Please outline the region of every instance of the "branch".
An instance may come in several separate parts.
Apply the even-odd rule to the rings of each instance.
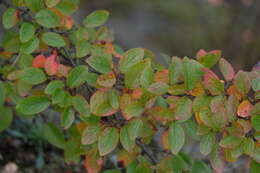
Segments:
[[[135,143],[136,143],[137,146],[141,148],[142,152],[146,155],[147,155],[147,156],[151,161],[153,164],[156,164],[160,162],[155,158],[154,154],[153,156],[153,151],[147,147],[144,143],[142,143],[140,139],[136,139]]]

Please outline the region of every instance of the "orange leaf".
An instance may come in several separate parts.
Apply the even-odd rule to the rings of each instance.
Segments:
[[[168,131],[164,131],[162,134],[161,139],[161,143],[164,149],[169,150],[170,149],[169,142],[168,137],[169,139],[169,132]]]
[[[67,16],[65,19],[65,28],[67,29],[71,29],[73,27],[74,21],[72,17],[71,16]]]
[[[90,153],[92,154],[87,154],[85,160],[84,164],[85,168],[86,169],[88,173],[99,173],[101,171],[103,163],[103,159],[100,157],[96,155],[98,154]]]
[[[45,56],[41,54],[37,56],[33,59],[32,66],[32,67],[37,68],[44,68],[46,60]]]
[[[198,124],[203,124],[203,122],[200,117],[200,113],[199,112],[195,112],[195,118]]]
[[[132,98],[135,99],[140,99],[143,93],[143,89],[141,88],[137,88],[135,89],[134,89],[131,95]]]
[[[165,70],[158,71],[156,72],[154,77],[154,81],[157,82],[169,83],[169,73],[167,69],[163,69]]]
[[[44,67],[47,74],[50,75],[54,75],[58,72],[58,68],[59,64],[56,62],[56,58],[57,58],[56,54],[49,56],[46,60],[45,65]]]
[[[60,77],[67,77],[71,69],[71,67],[63,65],[64,64],[60,64],[58,65],[58,69],[57,76]]]
[[[252,111],[253,106],[248,100],[244,100],[238,107],[238,108],[237,112],[238,116],[243,117],[249,117],[250,115],[251,109]]]
[[[229,96],[233,95],[239,100],[241,100],[243,96],[243,94],[242,93],[238,91],[237,87],[233,84],[233,85],[230,86],[227,91],[228,95],[231,95]]]

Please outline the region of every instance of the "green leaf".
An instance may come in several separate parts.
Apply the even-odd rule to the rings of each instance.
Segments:
[[[60,88],[56,89],[52,96],[52,104],[57,104],[61,103],[65,100],[66,96],[66,92]]]
[[[104,24],[107,20],[109,16],[109,12],[105,10],[97,10],[95,11],[90,14],[84,19],[83,24],[87,27],[97,27]]]
[[[108,169],[110,170],[106,170],[101,173],[121,173],[121,171],[120,170],[112,169]]]
[[[35,85],[45,82],[47,79],[45,75],[41,69],[30,67],[28,67],[21,71],[21,72],[18,77],[23,81],[29,84]]]
[[[70,128],[74,121],[75,120],[74,111],[72,108],[66,108],[63,113],[62,116],[61,121],[61,125],[65,128],[63,129],[67,129]]]
[[[72,1],[70,0],[62,0],[56,7],[61,13],[67,16],[69,16],[73,14],[78,8],[78,6],[74,3],[69,1]]]
[[[148,88],[147,90],[152,93],[156,95],[162,95],[166,93],[167,93],[167,91],[169,87],[170,86],[165,83],[160,82],[156,82],[156,83],[151,84]]]
[[[177,105],[175,110],[174,115],[176,119],[183,122],[184,121],[188,120],[192,115],[192,101],[187,97],[183,97],[181,98],[177,101]]]
[[[216,141],[215,140],[215,134],[212,132],[209,133],[205,135],[201,138],[200,147],[200,151],[203,155],[207,155],[211,152],[214,145]]]
[[[81,115],[88,116],[90,115],[90,107],[87,101],[83,96],[77,95],[72,98],[72,103],[76,111],[78,111]]]
[[[0,132],[1,132],[8,128],[11,124],[12,123],[13,117],[12,109],[8,107],[4,107],[0,106]]]
[[[18,111],[19,112],[26,115],[33,115],[41,112],[48,108],[50,104],[48,97],[44,96],[31,96],[22,100],[17,104],[16,108]]]
[[[213,172],[210,167],[203,162],[201,161],[196,160],[193,164],[191,169],[192,169],[191,173],[213,173]]]
[[[61,0],[44,0],[46,5],[48,8],[52,8],[56,6]]]
[[[102,91],[98,91],[92,95],[90,99],[90,109],[91,113],[92,113],[99,116],[109,116],[116,112],[116,109],[115,109],[110,105],[108,96],[109,96],[108,92]]]
[[[70,88],[74,88],[78,87],[84,83],[86,82],[87,78],[88,71],[88,67],[84,65],[79,65],[81,66],[78,66],[72,69],[69,74],[67,78],[67,84]]]
[[[35,32],[35,28],[32,24],[28,23],[23,23],[20,29],[19,34],[21,42],[24,43],[28,41],[34,36]]]
[[[177,57],[173,57],[171,61],[171,63],[169,67],[169,78],[170,84],[176,84],[179,80],[180,77],[183,73],[183,65],[181,59]]]
[[[212,97],[205,95],[199,95],[198,97],[197,95],[195,99],[194,99],[192,107],[194,112],[199,112],[201,108],[202,109],[204,107],[208,107],[210,105]]]
[[[199,62],[206,67],[209,68],[213,67],[219,60],[221,57],[221,51],[212,51],[214,52],[210,52],[203,56],[200,56],[198,59]]]
[[[260,169],[260,163],[258,163],[254,160],[251,160],[250,167],[250,173],[258,173]]]
[[[257,78],[252,81],[252,87],[255,92],[260,91],[260,77]]]
[[[77,40],[76,47],[76,54],[77,58],[81,58],[84,57],[90,53],[91,44],[86,40],[79,40],[78,42]]]
[[[5,29],[9,29],[16,25],[18,21],[18,19],[16,9],[12,8],[9,8],[4,12],[3,17],[3,25]]]
[[[246,94],[248,93],[251,87],[251,82],[248,72],[240,71],[236,74],[234,83],[237,88],[241,93]]]
[[[98,137],[101,130],[101,128],[99,124],[92,124],[88,126],[84,129],[81,140],[81,143],[85,145],[92,144],[98,140]]]
[[[105,129],[104,129],[98,138],[98,147],[100,155],[103,156],[108,154],[114,150],[118,144],[119,140],[119,133],[117,129],[116,128],[108,127]]]
[[[135,143],[135,140],[131,139],[129,134],[128,131],[129,131],[128,128],[129,126],[126,125],[124,126],[120,129],[120,141],[124,149],[128,151],[129,152],[131,152],[134,147]]]
[[[120,60],[119,65],[119,69],[122,73],[126,73],[130,68],[141,61],[144,57],[144,49],[140,48],[133,48],[135,49],[131,49],[124,53],[122,58]]]
[[[224,148],[233,148],[239,145],[240,145],[240,144],[242,141],[242,139],[236,136],[235,136],[227,135],[229,136],[225,136],[220,142],[219,145],[223,147]]]
[[[43,129],[43,133],[46,140],[53,145],[61,149],[63,149],[65,145],[65,141],[62,131],[53,124],[52,123],[48,123],[44,125]]]
[[[119,98],[119,92],[117,90],[113,89],[109,90],[109,102],[111,106],[115,109],[118,109],[120,105],[119,104],[119,100],[120,96]]]
[[[20,54],[19,57],[20,55],[18,62],[17,61],[18,66],[22,69],[27,67],[31,67],[32,66],[33,56],[29,54]]]
[[[0,83],[0,107],[4,104],[6,96],[6,92],[4,84],[1,80]]]
[[[252,125],[255,130],[260,131],[260,116],[258,115],[256,115],[252,117]]]
[[[38,49],[40,41],[39,40],[37,37],[33,37],[32,39],[22,44],[20,48],[20,53],[26,54],[30,54],[34,52],[34,51]]]
[[[181,149],[183,146],[185,142],[185,136],[184,131],[182,127],[179,123],[174,123],[174,122],[170,124],[169,133],[169,143],[171,151],[173,154],[177,154]]]
[[[244,152],[245,153],[249,155],[252,155],[254,152],[255,147],[255,143],[253,139],[249,138],[244,138],[242,144],[242,145]]]
[[[134,103],[127,104],[122,111],[123,111],[124,114],[128,117],[137,117],[141,115],[145,110],[144,105],[140,102],[132,102]]]
[[[196,61],[185,57],[183,60],[183,67],[184,79],[185,89],[189,91],[193,89],[197,83],[198,82],[200,81],[203,74],[203,71],[202,73],[201,69],[203,66]]]
[[[151,66],[151,59],[147,58],[132,66],[125,74],[125,81],[124,81],[127,88],[133,89],[134,88],[140,87],[140,85],[145,88],[148,88],[153,81],[153,72]]]
[[[42,0],[24,0],[26,4],[27,7],[30,7],[28,8],[34,12],[36,12],[44,8],[45,8],[44,3],[44,1]]]
[[[90,66],[96,70],[101,73],[107,73],[111,71],[112,69],[112,56],[110,54],[104,53],[98,53],[93,55],[85,61],[90,65]]]
[[[54,28],[60,25],[61,21],[60,23],[60,18],[52,11],[48,9],[42,9],[44,10],[40,10],[36,15],[35,18],[37,23],[44,27],[49,28]]]
[[[2,45],[5,51],[12,52],[10,53],[15,53],[19,52],[20,47],[20,43],[19,34],[15,32],[11,31],[7,31],[3,36]]]
[[[45,93],[50,95],[53,94],[54,94],[54,93],[57,89],[65,87],[64,86],[64,82],[60,80],[54,80],[49,83],[48,84],[44,91]]]
[[[234,70],[230,63],[223,58],[221,58],[219,62],[219,67],[221,72],[225,79],[225,80],[230,81],[234,78],[235,74]]]
[[[46,32],[48,33],[44,33],[42,36],[42,38],[43,42],[44,42],[48,45],[54,47],[64,47],[66,44],[63,38],[63,37],[56,33],[52,32]]]
[[[135,140],[136,138],[140,136],[143,125],[143,121],[140,119],[136,119],[132,120],[129,124],[128,129],[128,133],[131,140]]]

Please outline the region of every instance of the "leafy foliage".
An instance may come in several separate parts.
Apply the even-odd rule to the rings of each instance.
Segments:
[[[43,127],[43,133],[47,141],[57,147],[64,150],[65,161],[79,162],[80,156],[85,155],[85,169],[91,173],[97,173],[101,171],[105,158],[110,154],[116,154],[117,161],[122,163],[124,168],[128,172],[212,172],[212,170],[222,173],[225,161],[235,161],[242,155],[247,155],[251,160],[251,172],[256,172],[259,167],[260,159],[260,105],[259,100],[260,72],[258,68],[247,72],[241,70],[236,73],[229,62],[222,58],[221,51],[216,50],[208,52],[201,50],[197,53],[196,59],[172,57],[168,68],[157,63],[152,52],[143,48],[135,48],[125,51],[114,43],[113,36],[106,26],[101,26],[107,21],[109,14],[106,10],[98,10],[91,13],[85,18],[82,25],[75,25],[72,15],[78,8],[79,0],[53,0],[37,1],[27,0],[8,8],[3,15],[3,25],[6,31],[0,55],[1,68],[0,73],[0,131],[7,129],[16,115],[24,117],[36,115],[40,116],[49,110],[57,112],[60,116],[60,123],[46,123]],[[200,152],[210,157],[211,167],[201,161],[195,160],[181,152],[186,140],[187,136],[200,141]],[[161,135],[161,147],[165,157],[158,157],[156,153],[146,150],[157,135]],[[210,68],[217,66],[225,79],[218,77]],[[120,170],[108,170],[104,172],[120,172]]]

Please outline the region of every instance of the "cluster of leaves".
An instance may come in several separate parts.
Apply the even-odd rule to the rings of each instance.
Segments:
[[[9,6],[3,15],[3,25],[7,30],[4,35],[0,54],[1,58],[0,99],[0,131],[6,130],[12,122],[13,116],[30,117],[47,113],[51,109],[60,114],[60,125],[49,122],[45,124],[43,130],[45,138],[52,144],[63,150],[66,162],[78,162],[83,154],[86,170],[90,173],[96,173],[100,172],[108,154],[115,153],[117,161],[130,173],[155,171],[159,173],[170,172],[211,172],[211,169],[219,173],[223,171],[225,161],[235,162],[241,155],[247,155],[252,159],[251,164],[252,173],[259,171],[260,153],[260,69],[258,65],[249,72],[241,71],[235,72],[230,63],[221,57],[221,51],[214,51],[208,52],[201,50],[196,54],[196,59],[172,57],[167,68],[155,62],[155,55],[149,50],[142,48],[135,48],[125,51],[113,42],[113,35],[107,27],[102,26],[106,21],[109,15],[108,11],[100,10],[94,11],[85,18],[82,25],[75,22],[72,15],[78,8],[79,0],[13,0],[13,5]],[[190,136],[192,139],[200,141],[200,153],[210,156],[211,168],[201,161],[193,160],[186,155],[180,152],[184,145],[186,136]],[[147,147],[158,133],[160,137],[161,159],[152,151],[148,151]],[[223,80],[210,69],[218,64]],[[120,172],[120,170],[110,170],[106,172]],[[160,128],[164,132],[159,134]]]

